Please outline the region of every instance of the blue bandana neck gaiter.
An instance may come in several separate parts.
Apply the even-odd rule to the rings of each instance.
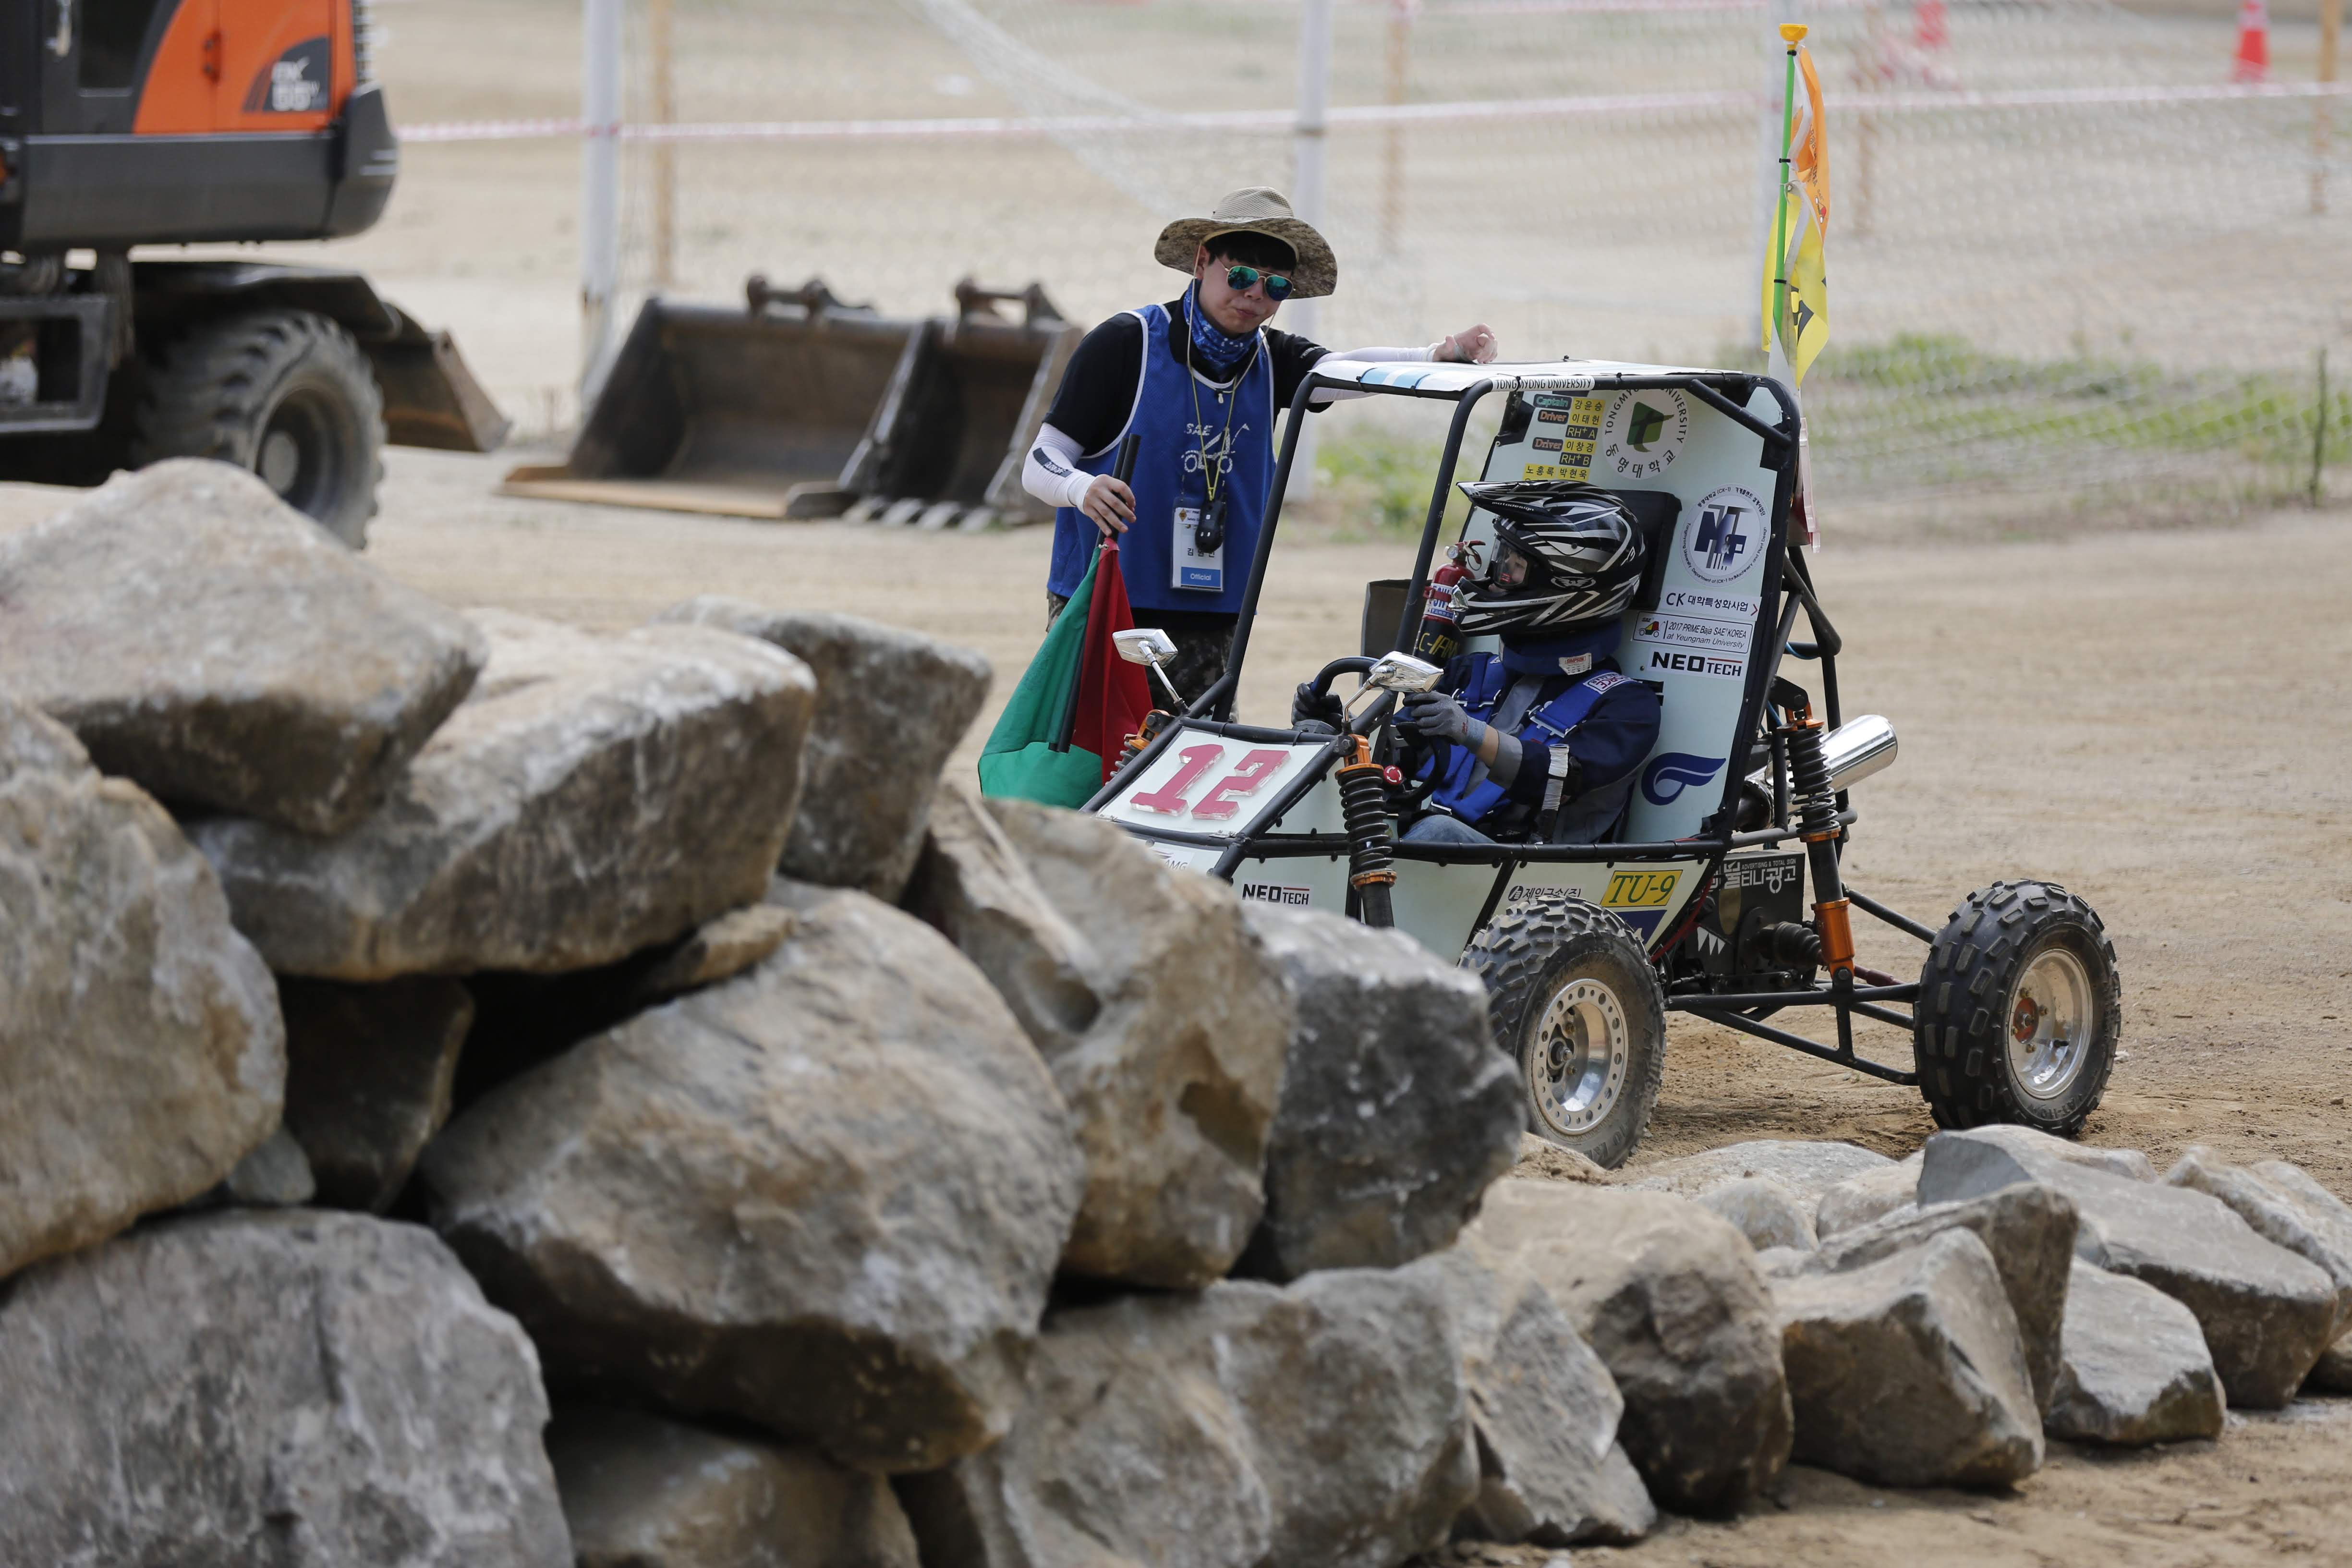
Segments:
[[[1255,333],[1242,337],[1230,336],[1217,328],[1199,304],[1199,284],[1197,279],[1183,296],[1182,304],[1194,363],[1220,381],[1231,374],[1255,343]]]
[[[1544,675],[1589,673],[1598,660],[1613,656],[1621,639],[1622,626],[1613,623],[1580,633],[1549,637],[1505,638],[1501,662],[1514,673]]]

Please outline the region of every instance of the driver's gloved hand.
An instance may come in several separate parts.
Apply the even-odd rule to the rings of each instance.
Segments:
[[[1318,698],[1310,682],[1301,682],[1296,689],[1291,717],[1294,727],[1310,723],[1323,723],[1334,733],[1345,723],[1345,710],[1341,698],[1328,692]]]
[[[1471,745],[1474,737],[1481,734],[1486,727],[1468,714],[1453,696],[1433,691],[1406,693],[1403,698],[1403,711],[1397,721],[1399,727],[1411,731],[1424,742],[1444,742],[1458,745]]]

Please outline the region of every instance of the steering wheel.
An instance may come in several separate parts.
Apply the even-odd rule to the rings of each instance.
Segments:
[[[1310,694],[1318,700],[1328,696],[1332,680],[1348,672],[1361,675],[1370,671],[1377,660],[1360,656],[1349,656],[1333,659],[1320,670],[1310,684]],[[1399,700],[1393,691],[1384,691],[1349,724],[1353,733],[1372,736],[1390,719]],[[1400,812],[1409,815],[1420,809],[1438,782],[1433,772],[1428,779],[1407,778],[1405,784],[1391,788],[1391,799]]]

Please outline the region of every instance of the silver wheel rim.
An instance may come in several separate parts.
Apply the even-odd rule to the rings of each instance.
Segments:
[[[1556,1133],[1571,1136],[1589,1133],[1602,1122],[1619,1100],[1625,1080],[1630,1051],[1630,1031],[1622,1004],[1612,990],[1598,981],[1580,976],[1561,987],[1549,1000],[1525,1058],[1528,1092],[1542,1120]]]
[[[2096,1012],[2090,975],[2081,959],[2066,948],[2054,946],[2035,954],[2010,994],[2004,1023],[2011,1069],[2021,1091],[2039,1101],[2053,1100],[2064,1095],[2079,1077],[2090,1053]]]

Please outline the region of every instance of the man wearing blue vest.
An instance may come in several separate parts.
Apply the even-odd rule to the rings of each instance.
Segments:
[[[1626,610],[1643,577],[1643,536],[1626,504],[1602,489],[1569,481],[1465,483],[1461,489],[1494,517],[1496,537],[1488,574],[1463,595],[1457,626],[1463,637],[1500,636],[1502,652],[1465,655],[1452,661],[1435,690],[1408,696],[1397,726],[1411,746],[1407,772],[1437,781],[1424,816],[1403,833],[1405,842],[1597,842],[1616,834],[1637,771],[1660,732],[1661,700],[1651,688],[1621,673],[1614,658]]]
[[[1118,314],[1091,330],[1074,353],[1046,420],[1023,467],[1024,488],[1057,510],[1047,595],[1049,624],[1084,577],[1102,537],[1119,533],[1123,573],[1137,623],[1167,630],[1179,649],[1167,672],[1189,701],[1221,678],[1273,480],[1275,423],[1313,366],[1331,351],[1268,326],[1284,299],[1326,297],[1336,286],[1337,264],[1324,238],[1272,190],[1255,186],[1228,195],[1207,217],[1172,222],[1158,237],[1155,258],[1194,279],[1181,299]],[[1495,336],[1482,324],[1423,347],[1349,350],[1349,360],[1486,362],[1495,355]],[[1141,438],[1130,483],[1111,475],[1121,438],[1131,431]]]

